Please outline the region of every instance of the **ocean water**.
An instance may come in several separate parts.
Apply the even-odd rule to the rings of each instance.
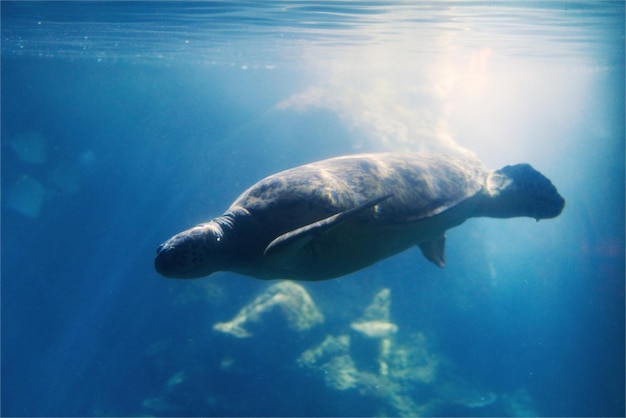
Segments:
[[[432,1],[319,2],[291,1],[161,3],[141,2],[1,2],[1,178],[2,184],[1,412],[2,416],[624,416],[624,122],[624,3],[620,1]],[[568,202],[561,216],[552,220],[474,218],[447,232],[446,269],[438,269],[415,248],[342,278],[321,282],[260,281],[224,271],[196,281],[161,278],[152,267],[157,246],[175,233],[221,214],[246,187],[274,172],[332,156],[377,151],[439,152],[480,158],[490,169],[526,161],[550,178]]]

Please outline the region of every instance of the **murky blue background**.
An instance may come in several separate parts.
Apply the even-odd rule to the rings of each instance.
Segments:
[[[353,416],[425,414],[476,416],[505,415],[624,415],[624,5],[623,1],[527,2],[271,2],[112,3],[2,2],[2,295],[2,415],[344,415]],[[241,339],[213,330],[213,324],[229,320],[272,284],[224,272],[194,282],[159,278],[152,266],[156,246],[174,233],[220,214],[245,188],[266,175],[307,162],[343,154],[387,150],[436,152],[477,156],[490,168],[527,161],[550,178],[568,202],[561,217],[537,223],[530,219],[474,219],[448,233],[446,270],[436,268],[414,249],[338,280],[303,284],[325,317],[325,322],[301,333],[290,329],[278,309],[267,314],[251,327],[252,337]],[[393,344],[413,347],[419,339],[440,366],[430,381],[388,381],[341,390],[325,384],[324,371],[299,367],[297,358],[329,335],[351,335],[351,355],[360,371],[377,372],[377,342],[360,337],[350,327],[382,287],[391,289],[391,320],[399,327]],[[425,409],[402,409],[398,395]]]

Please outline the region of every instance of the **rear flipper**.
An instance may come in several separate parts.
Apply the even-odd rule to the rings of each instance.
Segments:
[[[435,238],[428,241],[423,242],[418,245],[422,252],[425,257],[430,261],[436,265],[441,268],[445,268],[445,234]]]

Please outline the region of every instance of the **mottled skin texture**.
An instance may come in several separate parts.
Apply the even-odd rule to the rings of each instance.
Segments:
[[[565,203],[549,180],[527,164],[509,166],[494,172],[487,171],[478,161],[458,159],[443,155],[403,154],[388,153],[350,156],[326,160],[287,170],[265,178],[244,192],[222,216],[176,235],[159,247],[155,264],[157,271],[168,277],[192,278],[205,276],[217,271],[228,270],[262,279],[288,278],[299,280],[322,280],[337,277],[360,269],[418,244],[425,256],[443,268],[443,235],[446,230],[476,216],[506,217],[529,216],[538,219],[558,216]]]

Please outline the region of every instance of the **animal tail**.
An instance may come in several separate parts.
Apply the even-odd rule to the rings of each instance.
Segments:
[[[565,199],[559,194],[557,189],[548,178],[528,164],[518,164],[504,167],[491,173],[487,180],[486,191],[489,197],[481,209],[480,215],[499,218],[505,218],[525,216],[534,218],[537,220],[557,217],[562,211],[565,205]]]

